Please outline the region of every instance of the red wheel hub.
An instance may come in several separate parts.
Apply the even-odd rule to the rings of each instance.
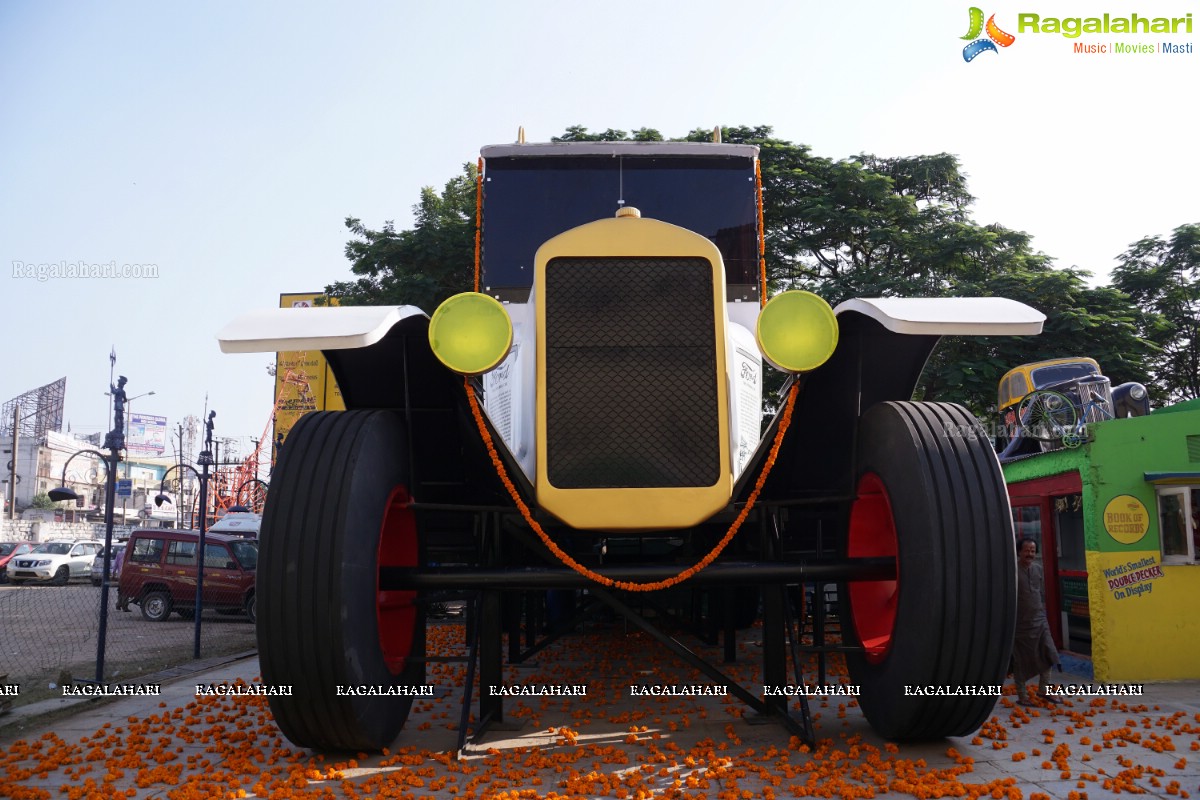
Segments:
[[[379,588],[377,572],[376,605],[378,637],[385,662],[393,675],[401,674],[411,651],[415,627],[417,622],[416,591],[384,591]],[[416,567],[418,562],[417,528],[415,515],[410,506],[410,497],[405,486],[397,486],[392,492],[387,502],[381,527],[377,558],[378,567]]]
[[[863,557],[896,559],[898,552],[896,528],[890,500],[883,482],[875,473],[863,473],[858,483],[855,501],[851,508],[848,541],[848,556],[852,558]],[[865,581],[849,582],[848,589],[852,621],[865,650],[865,657],[869,663],[878,663],[886,657],[891,645],[897,610],[899,574],[897,567],[897,579],[888,581]]]

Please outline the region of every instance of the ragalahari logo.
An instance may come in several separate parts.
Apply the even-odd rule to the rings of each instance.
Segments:
[[[980,54],[987,51],[998,52],[997,45],[1001,47],[1009,47],[1015,40],[1014,36],[1002,30],[995,24],[995,14],[988,18],[985,26],[983,10],[972,6],[969,10],[970,21],[968,33],[961,38],[965,40],[973,40],[963,48],[963,57],[966,62],[970,62]],[[987,38],[980,38],[981,33],[986,32]]]

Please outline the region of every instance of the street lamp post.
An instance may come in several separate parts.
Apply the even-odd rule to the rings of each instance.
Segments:
[[[126,395],[124,388],[128,379],[124,376],[120,376],[118,385],[112,387],[114,426],[105,437],[104,444],[107,454],[91,449],[80,450],[72,454],[64,464],[62,474],[62,487],[51,490],[48,495],[52,501],[77,500],[80,496],[66,485],[67,466],[75,457],[84,453],[90,453],[99,457],[106,468],[105,533],[105,543],[96,664],[96,684],[103,684],[106,641],[109,589],[111,573],[111,562],[117,470],[120,462],[120,450],[124,448],[124,414]]]
[[[197,462],[201,467],[201,472],[182,462],[169,468],[164,474],[160,486],[160,493],[155,498],[155,506],[161,506],[163,502],[172,502],[165,492],[166,476],[178,468],[187,468],[199,479],[200,485],[199,507],[200,511],[199,534],[197,561],[197,576],[194,613],[194,659],[200,659],[200,648],[205,549],[206,544],[209,468],[214,462],[211,451],[213,422],[217,412],[210,410],[206,425],[206,449],[200,452]]]
[[[105,467],[106,474],[105,525],[105,539],[96,665],[96,684],[103,683],[110,581],[116,481],[117,468],[120,462],[118,448],[110,447],[107,454],[91,449],[80,450],[72,454],[64,464],[62,474],[62,486],[47,492],[51,501],[78,500],[79,494],[67,486],[66,474],[69,463],[76,457],[83,454],[91,454],[100,458]]]

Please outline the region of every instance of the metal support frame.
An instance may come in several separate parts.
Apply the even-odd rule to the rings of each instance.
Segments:
[[[479,592],[479,611],[475,628],[475,640],[478,644],[477,653],[480,680],[479,719],[475,734],[476,740],[489,729],[516,730],[522,725],[506,723],[503,712],[503,696],[490,694],[489,687],[503,685],[503,588],[479,582],[475,587],[484,587]],[[482,553],[485,566],[496,567],[502,563],[503,555],[500,517],[494,514],[485,517],[485,528],[483,532]]]
[[[476,742],[488,730],[513,728],[504,719],[503,697],[491,695],[487,687],[502,684],[505,650],[510,663],[522,663],[560,638],[562,634],[604,604],[734,696],[764,719],[775,719],[808,744],[815,740],[808,699],[801,697],[799,717],[789,712],[787,696],[760,698],[628,603],[633,595],[603,587],[552,560],[531,537],[518,533],[517,540],[548,561],[546,566],[510,566],[503,544],[513,531],[504,524],[512,509],[473,507],[481,539],[477,567],[380,568],[379,581],[383,590],[469,590],[472,595],[467,616],[468,667],[458,734],[460,751],[468,738],[469,714],[476,671],[480,680],[479,715],[471,740]],[[741,584],[762,587],[763,685],[787,685],[789,657],[796,685],[804,682],[799,653],[816,651],[820,660],[819,681],[825,683],[824,654],[831,650],[855,650],[851,645],[827,646],[824,641],[823,603],[814,613],[822,615],[813,632],[813,645],[802,645],[803,622],[790,606],[787,586],[796,584],[895,579],[895,560],[883,558],[801,559],[784,550],[776,512],[766,508],[757,515],[758,560],[717,562],[689,580],[689,586],[714,587],[721,593]],[[576,611],[564,628],[537,637],[536,599],[527,594],[530,590],[587,588],[592,601]],[[654,564],[606,566],[599,571],[616,581],[644,582],[666,578],[678,572],[678,564]],[[724,633],[723,652],[728,663],[737,654],[731,603],[725,602],[715,618]],[[505,599],[526,603],[505,613]],[[447,510],[469,510],[462,507],[438,506]],[[526,644],[522,649],[522,619]],[[507,649],[502,637],[510,635]]]
[[[479,650],[479,626],[478,622],[479,606],[479,599],[476,595],[470,601],[467,608],[468,622],[467,626],[469,643],[467,661],[467,667],[456,742],[456,752],[461,753],[465,745],[469,725],[469,721],[477,659]],[[481,707],[483,701],[481,695]]]
[[[486,583],[474,584],[485,587],[480,592],[480,611],[477,624],[476,636],[479,641],[480,681],[480,729],[503,721],[503,703],[501,696],[492,696],[488,690],[491,685],[501,685],[503,676],[502,663],[502,613],[501,592],[499,588]],[[496,568],[500,562],[500,541],[498,520],[493,516],[488,518],[483,541],[483,562],[486,567]]]
[[[474,589],[485,586],[492,590],[575,588],[596,588],[596,583],[565,567],[518,567],[504,568],[488,565],[481,568],[430,568],[384,567],[380,569],[380,590]],[[888,558],[849,558],[821,563],[797,561],[757,562],[720,562],[713,564],[689,580],[688,586],[783,583],[885,580],[895,579],[895,562]],[[678,565],[623,565],[602,569],[601,574],[615,581],[640,582],[661,580],[678,573]]]
[[[763,586],[763,684],[769,686],[778,686],[786,684],[786,663],[784,618],[785,594],[785,583],[770,583]],[[775,540],[767,524],[767,515],[759,515],[760,554],[768,562],[773,560],[776,554]],[[765,704],[770,713],[787,716],[788,701],[786,696],[766,697]],[[793,731],[802,735],[803,730]]]
[[[660,643],[686,663],[711,678],[716,684],[724,686],[733,695],[760,714],[773,716],[779,719],[789,731],[798,736],[804,736],[806,726],[788,714],[785,703],[782,709],[758,698],[712,664],[689,649],[680,641],[662,631],[607,589],[596,587],[590,591],[600,600]],[[766,662],[769,657],[764,646],[764,669],[768,668]]]

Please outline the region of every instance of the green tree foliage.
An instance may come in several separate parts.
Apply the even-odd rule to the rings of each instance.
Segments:
[[[840,161],[814,156],[807,147],[772,137],[769,126],[724,128],[722,141],[758,144],[762,169],[768,277],[773,289],[804,288],[817,292],[834,304],[855,296],[937,295],[946,291],[955,255],[947,246],[946,233],[965,234],[977,227],[968,219],[967,208],[973,199],[966,191],[966,181],[954,157],[946,154],[892,159],[863,155]],[[711,133],[699,128],[686,137],[693,141],[707,141]],[[995,242],[982,237],[963,244],[985,249]]]
[[[722,141],[759,145],[763,185],[767,275],[773,292],[792,287],[813,290],[834,305],[850,297],[995,295],[1023,301],[1047,314],[1046,332],[1039,336],[946,339],[926,369],[918,394],[926,399],[960,402],[982,415],[994,405],[998,380],[1007,369],[1025,362],[1061,356],[1093,356],[1115,382],[1147,379],[1145,363],[1152,346],[1136,334],[1145,324],[1127,297],[1114,289],[1088,287],[1086,271],[1054,268],[1051,257],[1033,250],[1029,235],[997,225],[981,225],[970,217],[971,196],[957,158],[948,154],[887,158],[864,154],[837,161],[813,155],[807,147],[776,138],[769,126],[722,127]],[[424,188],[413,231],[396,232],[389,221],[380,232],[369,230],[356,218],[346,222],[355,237],[345,248],[358,280],[326,287],[344,303],[409,303],[431,310],[445,297],[471,285],[474,235],[474,168],[469,166],[439,194]],[[663,135],[654,129],[590,131],[574,125],[553,141],[661,141]],[[683,138],[689,141],[712,141],[712,129],[696,128]]]
[[[550,138],[552,142],[607,141],[663,141],[663,136],[658,130],[647,128],[641,128],[635,131],[631,135],[625,131],[610,128],[601,133],[590,133],[584,126],[569,126],[562,136]]]
[[[812,155],[809,148],[774,138],[768,126],[723,128],[723,140],[759,145],[763,183],[767,274],[773,290],[803,288],[816,292],[834,305],[853,297],[1001,296],[1027,303],[1048,316],[1042,335],[1034,337],[947,337],[932,357],[917,392],[921,398],[962,403],[984,417],[994,405],[999,378],[1012,366],[1047,358],[1082,355],[1096,358],[1113,381],[1146,380],[1145,360],[1151,348],[1137,336],[1136,311],[1129,299],[1114,289],[1088,287],[1086,270],[1053,268],[1052,258],[1033,249],[1029,235],[997,225],[980,225],[969,216],[973,199],[957,159],[949,153],[888,159],[866,154],[838,161]],[[700,128],[689,133],[688,140],[707,141],[711,133]]]
[[[55,502],[51,500],[47,493],[37,493],[32,499],[29,507],[33,509],[51,509],[56,507]]]
[[[1156,347],[1148,362],[1152,377],[1149,387],[1156,399],[1178,401],[1200,398],[1200,222],[1177,227],[1168,239],[1159,236],[1147,237],[1131,245],[1119,259],[1120,264],[1113,272],[1113,285],[1133,299],[1140,310],[1137,320],[1138,333]]]
[[[413,208],[416,223],[412,229],[397,232],[392,221],[387,221],[381,230],[370,230],[357,218],[349,217],[344,221],[353,236],[344,249],[356,279],[326,286],[326,295],[345,305],[414,305],[430,311],[448,297],[473,285],[476,188],[476,166],[467,163],[460,175],[448,181],[440,194],[431,187],[422,189],[419,203]]]

